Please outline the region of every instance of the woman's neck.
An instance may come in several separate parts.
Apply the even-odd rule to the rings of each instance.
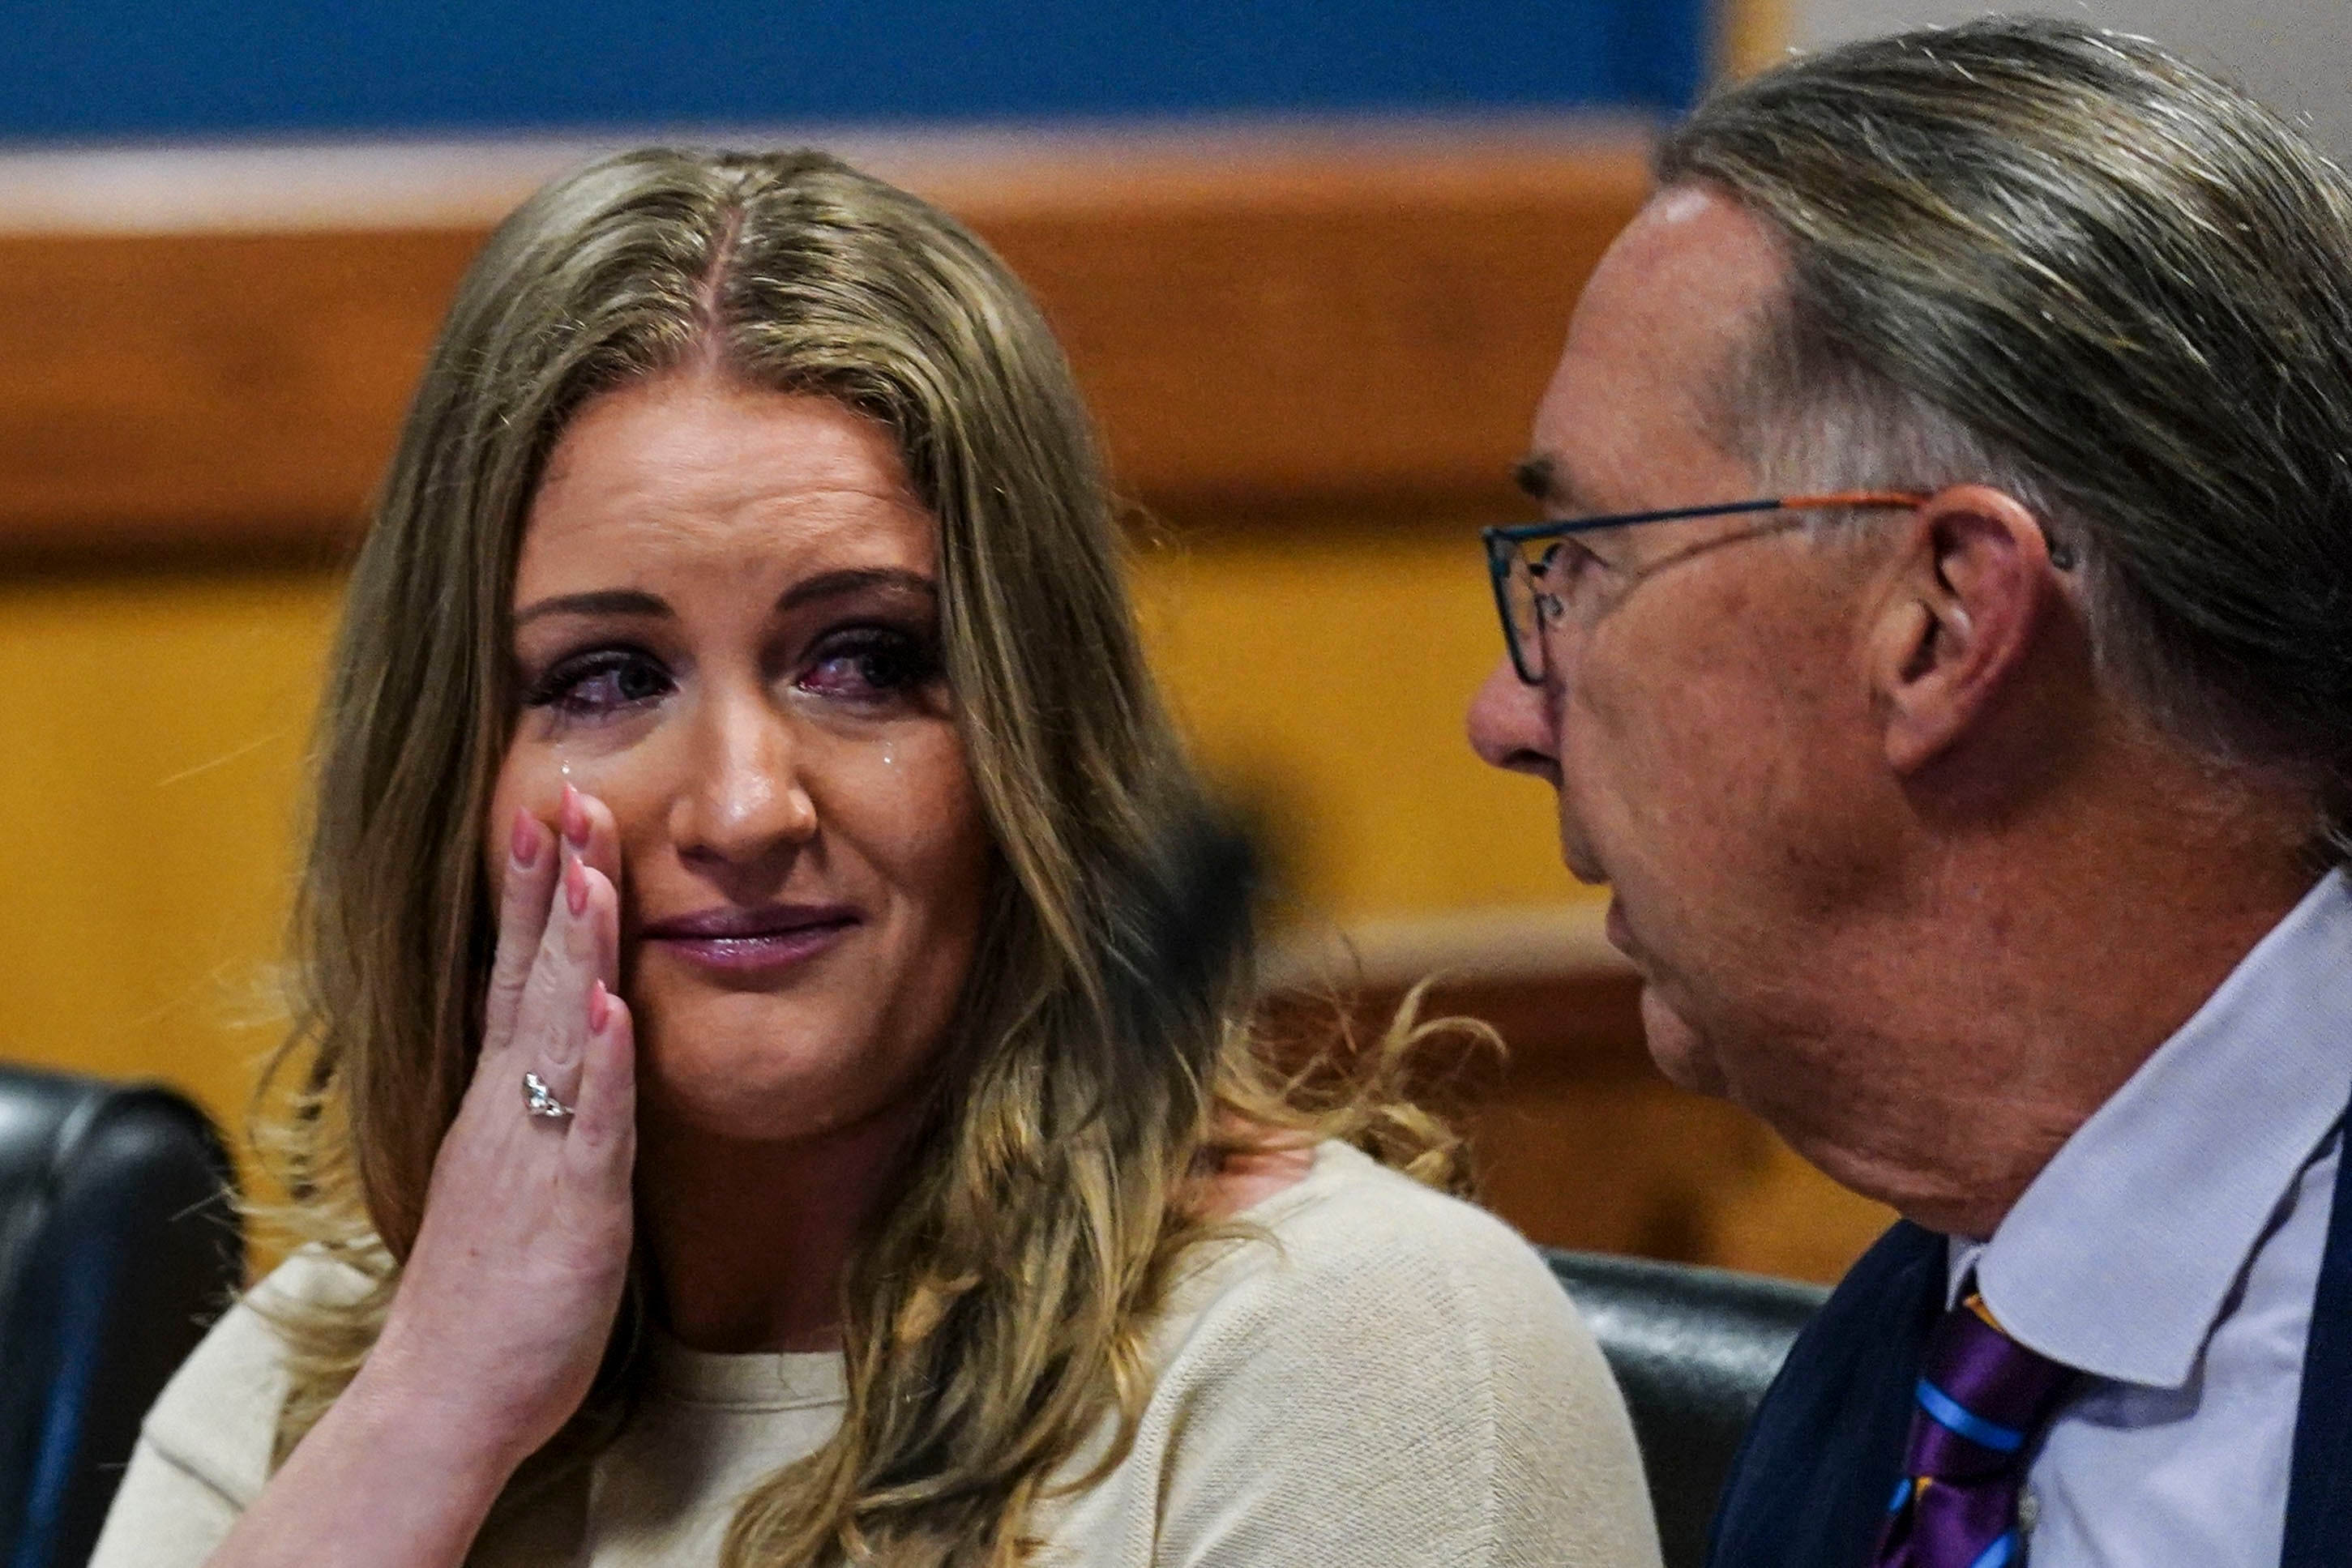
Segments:
[[[858,1239],[897,1176],[899,1159],[920,1107],[909,1103],[833,1133],[787,1143],[741,1142],[669,1124],[650,1111],[641,1116],[637,1180],[640,1241],[652,1265],[656,1316],[671,1334],[691,1349],[724,1353],[833,1350],[840,1344],[841,1282]]]

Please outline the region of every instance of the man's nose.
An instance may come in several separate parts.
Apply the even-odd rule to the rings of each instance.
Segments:
[[[795,735],[790,718],[760,695],[743,694],[716,701],[698,719],[690,745],[688,770],[671,804],[672,839],[680,856],[738,862],[753,862],[782,846],[803,844],[815,833],[817,814],[803,775],[807,760],[803,738]]]
[[[1523,682],[1507,656],[1499,660],[1476,692],[1468,710],[1466,727],[1470,745],[1480,758],[1492,766],[1541,778],[1557,784],[1559,778],[1557,752],[1543,687]]]

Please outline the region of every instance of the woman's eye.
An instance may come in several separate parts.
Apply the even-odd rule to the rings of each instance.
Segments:
[[[561,662],[535,685],[526,697],[526,706],[552,709],[563,716],[593,719],[623,711],[665,695],[672,687],[668,672],[656,661],[644,653],[627,650],[604,650]]]
[[[820,643],[796,685],[818,695],[856,701],[871,701],[909,691],[926,684],[938,673],[938,660],[926,645],[907,633],[873,629],[863,629],[837,634]]]

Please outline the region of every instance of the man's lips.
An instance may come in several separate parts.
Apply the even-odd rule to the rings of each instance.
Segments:
[[[1620,901],[1612,896],[1609,903],[1605,923],[1605,934],[1612,946],[1630,956],[1631,933]]]
[[[769,904],[747,909],[731,907],[702,911],[648,924],[637,932],[640,941],[657,944],[688,961],[723,969],[755,969],[775,967],[803,961],[830,947],[862,921],[858,912],[851,906]]]

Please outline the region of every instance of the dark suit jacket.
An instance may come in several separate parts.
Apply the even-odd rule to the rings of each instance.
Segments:
[[[1796,1343],[1751,1425],[1718,1510],[1709,1568],[1866,1568],[1899,1475],[1925,1336],[1945,1307],[1947,1238],[1904,1221],[1892,1228],[1853,1269]],[[2288,1500],[2282,1568],[2352,1568],[2352,1149],[2341,1156],[2305,1361]]]

